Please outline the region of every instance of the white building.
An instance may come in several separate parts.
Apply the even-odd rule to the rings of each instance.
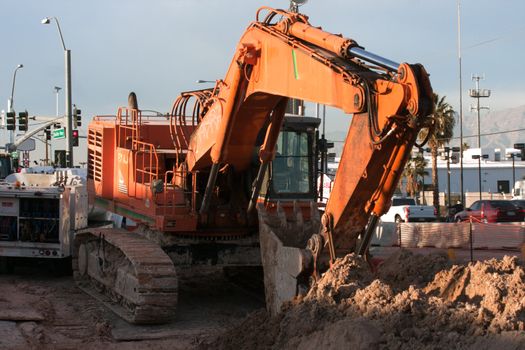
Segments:
[[[519,157],[520,151],[513,148],[505,149],[504,153],[498,149],[486,149],[472,148],[464,151],[463,164],[463,190],[466,195],[467,205],[477,198],[479,198],[479,178],[481,174],[481,191],[483,194],[483,198],[492,198],[492,194],[498,194],[505,198],[509,198],[513,185],[513,178],[517,181],[525,178],[525,162]],[[459,153],[454,153],[450,152],[451,157],[456,159],[450,161],[450,188],[451,198],[458,198],[461,192],[460,183],[460,170]],[[438,157],[437,165],[438,171],[439,192],[441,193],[441,200],[444,204],[444,197],[448,192],[447,162],[445,157]],[[431,166],[432,166],[431,156],[425,152],[424,158],[427,162],[425,171],[429,174],[424,177],[425,188],[432,184],[431,176],[432,172]],[[328,174],[335,174],[340,158],[336,157],[334,163],[328,162]],[[488,158],[479,161],[471,156],[480,154],[487,155]],[[509,154],[516,154],[513,162]],[[424,196],[428,198],[432,194],[428,193]]]
[[[479,192],[479,178],[481,174],[481,192],[488,193],[511,193],[513,185],[513,177],[516,181],[525,178],[525,163],[519,156],[515,156],[514,165],[511,157],[505,156],[514,153],[519,155],[519,151],[512,148],[506,149],[504,153],[497,149],[483,149],[474,148],[465,150],[463,160],[463,188],[464,192]],[[459,153],[456,160],[450,163],[450,193],[461,193],[460,182],[460,170]],[[447,167],[447,161],[438,156],[438,164],[437,162],[438,173],[439,191],[442,193],[448,193]],[[426,170],[428,174],[424,179],[425,184],[432,184],[431,175],[432,171],[431,166],[431,156],[424,155],[427,162]],[[477,156],[481,154],[489,157],[485,159],[473,159],[474,154]]]

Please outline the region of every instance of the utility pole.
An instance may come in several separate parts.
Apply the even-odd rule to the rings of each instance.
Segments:
[[[457,26],[458,30],[457,35],[458,62],[459,70],[459,112],[460,134],[460,181],[461,201],[463,205],[465,203],[464,190],[464,184],[463,161],[464,144],[463,141],[463,119],[462,96],[462,70],[461,47],[461,31],[460,0],[457,0]]]
[[[480,106],[480,98],[486,98],[490,97],[491,91],[488,89],[479,89],[479,81],[484,79],[484,76],[481,76],[473,74],[472,76],[472,80],[475,81],[476,89],[469,89],[469,93],[470,97],[475,98],[477,102],[476,106],[471,106],[471,111],[477,111],[477,128],[478,128],[477,132],[478,148],[480,148],[480,154],[481,152],[481,142],[480,119],[480,109],[489,109],[489,106]]]
[[[72,104],[71,81],[71,50],[66,48],[60,25],[58,19],[55,17],[46,17],[40,22],[43,24],[50,24],[52,19],[54,19],[58,30],[64,54],[65,78],[65,105],[66,127],[66,134],[67,152],[69,159],[66,158],[68,167],[73,167],[74,163],[73,154],[73,149],[72,140],[73,136],[72,127],[73,126],[72,119]]]

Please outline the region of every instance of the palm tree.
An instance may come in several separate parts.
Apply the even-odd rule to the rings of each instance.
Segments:
[[[420,155],[414,157],[410,157],[406,165],[402,176],[406,179],[406,192],[408,196],[415,198],[419,192],[423,189],[423,176],[428,175],[425,170],[426,162],[422,156]]]
[[[449,103],[445,101],[445,96],[440,98],[438,94],[434,93],[433,95],[434,99],[433,100],[434,106],[432,115],[433,123],[432,127],[421,131],[419,135],[419,139],[422,140],[428,139],[428,147],[430,148],[432,163],[432,173],[433,195],[433,205],[439,213],[439,186],[437,172],[437,163],[438,149],[449,142],[453,135],[453,129],[455,125],[455,112],[452,108]]]

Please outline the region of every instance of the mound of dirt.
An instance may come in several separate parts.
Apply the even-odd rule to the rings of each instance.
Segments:
[[[466,266],[450,266],[445,257],[415,255],[407,251],[401,251],[382,263],[376,274],[371,273],[364,259],[352,254],[337,260],[332,269],[324,274],[304,298],[295,300],[284,306],[281,313],[272,319],[265,311],[259,311],[246,318],[242,324],[219,337],[214,343],[205,345],[204,348],[223,349],[398,349],[426,349],[447,348],[462,349],[525,348],[525,275],[516,258],[506,257],[501,260],[492,260],[470,264]]]

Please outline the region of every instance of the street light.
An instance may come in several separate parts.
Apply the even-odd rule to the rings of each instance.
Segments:
[[[204,80],[199,80],[201,79],[197,80],[196,79],[196,83],[216,83],[216,81]]]
[[[462,92],[462,68],[461,45],[461,7],[460,0],[457,0],[457,41],[458,59],[459,87],[459,113],[460,135],[460,180],[461,202],[465,204],[464,189],[464,183],[463,160],[463,153],[464,149],[463,138],[463,115]]]
[[[71,82],[71,50],[67,49],[65,45],[60,25],[58,19],[55,17],[46,17],[40,22],[43,24],[50,24],[53,19],[57,26],[59,33],[62,46],[64,51],[65,59],[65,92],[66,96],[65,103],[65,112],[67,120],[66,134],[67,152],[70,157],[66,157],[67,161],[67,166],[72,167],[74,162],[73,159],[72,132],[73,127],[72,118],[72,105]]]
[[[18,70],[24,67],[23,64],[18,64],[14,71],[13,75],[12,84],[11,94],[10,97],[8,101],[8,112],[12,112],[13,111],[14,97],[14,93],[16,77],[16,74]]]
[[[482,194],[481,175],[481,159],[487,159],[488,157],[487,153],[482,155],[472,155],[472,159],[477,159],[478,161],[478,174],[479,180],[478,178],[479,184],[479,199],[482,200]]]
[[[523,162],[525,159],[525,143],[515,143],[514,145],[514,149],[516,149],[520,150],[519,156]],[[513,181],[512,186],[516,185],[515,184],[515,174],[514,161],[514,157],[519,154],[513,153]]]
[[[24,67],[23,64],[18,64],[14,71],[13,75],[12,84],[11,94],[9,99],[8,100],[7,112],[12,112],[14,111],[13,107],[14,101],[14,93],[16,77],[16,74],[18,70]],[[10,143],[14,142],[14,130],[10,131]]]
[[[520,155],[518,154],[520,153],[511,152],[506,155],[507,157],[512,159],[512,186],[514,186],[515,182],[515,157]]]
[[[298,13],[298,8],[308,2],[306,1],[308,0],[291,0],[290,3],[290,11],[296,13]]]

